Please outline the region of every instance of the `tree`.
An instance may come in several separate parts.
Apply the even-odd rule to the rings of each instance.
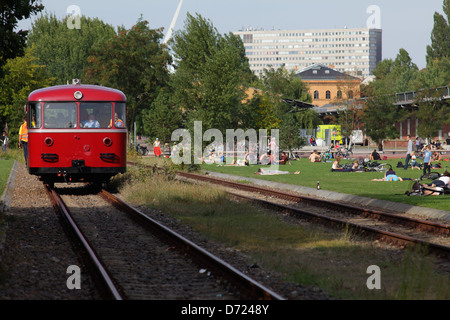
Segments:
[[[246,84],[251,76],[249,65],[241,39],[230,33],[226,35],[219,34],[211,22],[200,15],[193,16],[188,13],[184,29],[176,32],[170,44],[177,62],[176,71],[171,80],[171,86],[174,92],[174,101],[183,112],[185,125],[189,128],[193,128],[194,121],[201,121],[204,129],[215,128],[223,132],[227,129],[236,128],[243,125],[243,119],[248,123],[248,110],[245,97]]]
[[[305,139],[300,136],[300,129],[301,127],[296,117],[291,114],[285,114],[282,118],[281,124],[279,128],[279,136],[280,148],[283,150],[289,150],[290,152],[294,149],[299,148],[305,144]]]
[[[445,123],[450,123],[449,103],[441,99],[443,94],[438,87],[450,85],[450,0],[444,0],[443,5],[443,9],[445,17],[435,11],[434,18],[434,25],[431,36],[431,45],[427,46],[427,68],[419,72],[415,80],[415,86],[418,92],[415,103],[418,107],[412,114],[419,120],[418,132],[421,137],[431,138],[437,136],[439,131]]]
[[[268,69],[264,69],[261,79],[261,86],[263,91],[263,95],[266,102],[265,109],[260,109],[270,116],[264,119],[265,125],[263,128],[279,128],[280,132],[280,147],[284,149],[290,150],[301,147],[305,141],[300,136],[300,129],[305,128],[313,128],[320,122],[316,112],[309,110],[299,109],[285,102],[287,100],[293,100],[305,102],[311,102],[312,98],[308,92],[307,84],[295,76],[294,72],[288,72],[284,65],[276,69],[272,67]],[[266,123],[269,119],[272,123]]]
[[[323,123],[318,114],[315,110],[309,109],[305,110],[304,110],[294,113],[295,117],[298,123],[299,128],[311,129],[315,129],[319,125]]]
[[[450,113],[449,111],[450,105],[448,101],[442,100],[442,97],[448,93],[437,88],[432,88],[419,91],[415,100],[415,102],[418,107],[412,114],[419,120],[418,133],[421,137],[432,139],[431,138],[438,136],[440,130],[445,123],[450,124]]]
[[[393,94],[399,92],[403,92],[416,89],[414,87],[414,80],[418,73],[418,68],[416,64],[412,62],[412,60],[408,52],[402,48],[396,56],[395,60],[387,59],[384,60],[379,63],[373,73],[376,77],[376,80],[369,84],[369,91],[380,92],[387,92]]]
[[[0,92],[0,115],[7,121],[14,135],[18,130],[20,125],[23,120],[24,112],[24,106],[26,103],[28,95],[34,90],[49,86],[53,80],[49,75],[46,69],[34,55],[34,47],[26,48],[25,56],[7,60],[3,68],[4,77],[2,81],[2,89]]]
[[[255,128],[262,129],[278,129],[282,121],[278,116],[277,118],[277,113],[275,109],[273,104],[266,95],[261,95],[258,100],[259,103],[257,107],[256,112],[254,115],[254,120]]]
[[[415,77],[417,76],[418,68],[416,64],[412,62],[412,60],[409,54],[406,50],[402,48],[399,52],[396,58],[393,63],[393,68],[390,77],[395,80],[394,91],[397,92],[405,92],[413,89],[412,84]]]
[[[276,69],[272,67],[268,69],[265,69],[261,77],[263,89],[268,93],[273,103],[280,105],[282,99],[291,99],[306,102],[311,102],[312,99],[308,91],[307,84],[303,82],[300,78],[295,77],[294,71],[288,72],[283,64],[281,67]]]
[[[341,132],[344,137],[348,137],[352,134],[353,130],[362,129],[361,111],[362,107],[360,100],[355,100],[355,97],[361,97],[361,88],[360,81],[348,76],[346,76],[339,80],[337,87],[339,93],[332,103],[339,106],[345,106],[346,108],[335,116],[331,116],[331,123],[335,123],[341,125]],[[382,66],[379,66],[376,71],[378,72],[378,77],[382,78],[390,73],[392,69],[393,61],[389,59],[381,62]],[[353,92],[353,96],[349,97],[349,92]]]
[[[394,96],[385,91],[386,92],[380,92],[380,91],[375,94],[373,92],[367,99],[362,112],[362,119],[365,125],[366,133],[373,140],[377,142],[379,150],[382,150],[382,142],[386,139],[394,139],[399,137],[399,132],[396,127],[396,123],[403,121],[405,114],[403,110],[394,105]]]
[[[450,57],[450,0],[443,0],[443,9],[445,16],[442,15],[435,11],[434,18],[434,25],[431,36],[431,45],[427,45],[427,64],[435,60],[440,59],[446,57]]]
[[[389,75],[392,71],[394,63],[392,59],[383,59],[382,61],[378,63],[375,69],[372,73],[377,78],[375,79],[379,81],[384,79],[383,78]]]
[[[89,81],[118,89],[124,92],[127,97],[127,128],[132,129],[135,121],[142,121],[142,113],[144,109],[149,107],[161,90],[166,86],[169,79],[168,66],[172,63],[172,59],[165,45],[160,42],[163,37],[162,29],[149,29],[147,21],[141,19],[131,29],[119,28],[117,35],[110,39],[106,39],[92,48],[88,66],[85,70],[85,78]],[[139,123],[138,132],[142,127],[142,123]]]
[[[431,61],[427,64],[427,68],[419,71],[417,75],[413,81],[413,87],[419,90],[429,88],[435,88],[443,86],[447,86],[450,82],[450,57],[443,57],[443,58]]]
[[[112,39],[115,34],[114,28],[98,19],[87,18],[82,16],[80,20],[80,29],[67,27],[68,16],[60,20],[53,14],[46,14],[41,16],[33,22],[31,31],[28,37],[28,46],[35,46],[35,53],[42,63],[46,65],[50,73],[54,76],[55,80],[54,84],[63,84],[76,78],[80,79],[84,82],[83,75],[84,70],[88,65],[89,50],[99,43],[108,39]]]
[[[28,17],[39,12],[44,8],[40,1],[30,0],[32,1],[11,0],[0,2],[0,69],[6,62],[6,60],[14,58],[23,54],[26,41],[27,31],[21,30],[15,31],[19,20],[30,18]]]
[[[152,142],[156,137],[162,142],[170,141],[171,139],[172,132],[181,126],[182,114],[180,110],[173,101],[172,97],[172,93],[164,89],[160,91],[158,97],[153,102],[149,108],[143,111],[143,132]]]

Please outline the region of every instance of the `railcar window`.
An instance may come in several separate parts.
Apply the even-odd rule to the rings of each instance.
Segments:
[[[114,108],[114,117],[115,115],[114,122],[114,126],[117,128],[125,128],[126,124],[126,114],[125,103],[120,102],[116,102]]]
[[[77,104],[74,102],[48,102],[44,104],[44,128],[76,128],[77,122]]]
[[[31,103],[29,107],[29,118],[27,122],[29,128],[40,128],[41,126],[41,103]]]
[[[79,122],[81,128],[108,128],[110,124],[112,116],[112,102],[80,102],[80,115]]]

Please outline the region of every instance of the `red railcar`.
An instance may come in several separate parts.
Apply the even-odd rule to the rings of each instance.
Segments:
[[[126,106],[126,97],[120,90],[94,85],[83,85],[78,81],[74,80],[73,84],[49,87],[33,91],[29,96],[26,107],[27,111],[28,137],[28,170],[30,174],[39,176],[40,180],[50,184],[57,182],[85,182],[102,183],[108,181],[113,175],[126,172],[126,140],[127,130],[125,126]]]

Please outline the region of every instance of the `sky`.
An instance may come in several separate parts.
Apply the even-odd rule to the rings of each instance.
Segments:
[[[430,44],[430,37],[434,22],[433,16],[435,12],[443,13],[443,0],[298,0],[184,0],[174,30],[183,29],[187,13],[194,15],[198,12],[204,19],[209,19],[219,33],[223,34],[244,29],[249,27],[270,30],[347,28],[363,28],[371,24],[379,25],[383,31],[383,59],[394,59],[401,48],[405,49],[420,69],[426,67],[426,46]],[[180,0],[128,0],[124,1],[110,0],[43,0],[44,10],[61,18],[73,13],[67,9],[74,5],[78,7],[81,14],[92,18],[96,17],[115,27],[120,26],[131,28],[141,16],[148,21],[151,28],[163,28],[167,32]],[[29,29],[35,17],[20,22],[19,29]],[[374,6],[376,10],[368,10]]]

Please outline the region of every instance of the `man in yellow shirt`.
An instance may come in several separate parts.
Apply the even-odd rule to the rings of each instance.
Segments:
[[[26,165],[28,164],[28,133],[26,117],[24,117],[24,122],[21,126],[19,130],[19,148],[23,148],[25,161]]]

